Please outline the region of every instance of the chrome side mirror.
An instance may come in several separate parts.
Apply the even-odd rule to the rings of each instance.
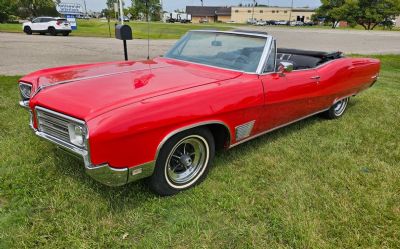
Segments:
[[[293,63],[285,62],[280,62],[278,68],[278,73],[283,76],[286,73],[292,72],[294,68],[294,67]]]

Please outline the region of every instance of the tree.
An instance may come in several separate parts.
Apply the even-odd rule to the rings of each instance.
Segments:
[[[13,18],[11,17],[14,16],[15,16],[17,11],[17,5],[15,1],[11,0],[0,0],[0,22],[6,22]]]
[[[384,25],[392,22],[400,13],[400,0],[347,0],[346,4],[348,11],[347,20],[350,22],[354,22],[362,26],[367,30],[373,30],[377,25],[382,24]]]
[[[19,9],[21,16],[30,17],[34,17],[42,15],[58,15],[58,13],[56,9],[56,4],[60,1],[46,0],[17,0],[17,4],[21,8]]]
[[[146,9],[146,0],[132,0],[132,6],[133,7],[129,8],[129,11],[135,19],[145,16],[148,14],[150,20],[157,21],[161,20],[160,19],[162,8],[159,0],[147,0],[148,2],[148,9]]]
[[[386,25],[391,24],[393,19],[400,14],[400,0],[321,0],[322,6],[316,10],[315,18],[324,20],[332,23],[332,29],[336,26],[339,21],[343,20],[348,22],[352,26],[358,24],[362,26],[367,30],[371,30],[380,24]]]
[[[314,18],[318,19],[322,19],[326,22],[332,23],[332,28],[336,27],[339,21],[344,20],[346,13],[347,8],[344,7],[345,1],[346,0],[321,0],[322,5],[317,9]]]

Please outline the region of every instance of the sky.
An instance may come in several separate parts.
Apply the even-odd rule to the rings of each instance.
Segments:
[[[170,12],[176,9],[184,9],[188,5],[201,5],[201,0],[162,0],[163,5],[163,9]],[[235,6],[240,3],[245,4],[249,4],[253,2],[253,0],[203,0],[205,6]],[[87,10],[98,11],[105,8],[106,4],[106,0],[86,0]],[[291,0],[256,0],[260,4],[268,4],[274,6],[278,6],[287,7],[291,5]],[[307,6],[312,7],[318,7],[320,4],[320,0],[294,0],[294,7],[303,7]],[[84,0],[62,0],[61,2],[73,3],[74,2],[83,4]],[[130,5],[132,0],[125,0],[126,5]]]

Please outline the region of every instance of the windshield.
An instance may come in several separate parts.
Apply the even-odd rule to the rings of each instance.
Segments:
[[[193,31],[185,35],[164,57],[203,64],[246,72],[256,72],[257,68],[265,46],[267,39],[266,37],[260,37],[235,34],[212,32],[199,32]]]

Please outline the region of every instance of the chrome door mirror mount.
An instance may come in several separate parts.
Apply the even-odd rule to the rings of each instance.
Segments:
[[[280,75],[281,76],[285,76],[285,73],[289,73],[293,71],[294,67],[293,63],[287,62],[280,62],[278,68],[278,72]]]

